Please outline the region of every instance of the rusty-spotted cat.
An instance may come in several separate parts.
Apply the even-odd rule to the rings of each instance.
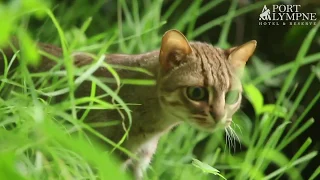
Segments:
[[[225,50],[203,42],[189,42],[183,34],[177,30],[169,30],[163,36],[160,50],[135,55],[123,54],[112,54],[106,55],[106,62],[110,64],[144,68],[152,73],[156,84],[152,86],[140,86],[125,84],[119,90],[119,95],[126,103],[135,103],[140,105],[129,106],[132,111],[132,125],[128,136],[121,145],[128,150],[137,155],[138,159],[133,159],[116,150],[123,161],[125,167],[131,166],[135,175],[136,179],[142,179],[144,171],[148,166],[156,149],[159,138],[175,126],[185,122],[199,129],[211,132],[218,128],[229,127],[232,121],[232,116],[240,108],[242,88],[240,79],[246,63],[256,49],[256,41],[252,40],[242,45]],[[125,122],[125,117],[119,114],[119,110],[91,110],[84,122],[105,122],[109,120],[119,119]],[[124,126],[121,124],[95,129],[114,142],[119,142],[125,133]],[[73,52],[74,65],[78,66],[87,65],[94,61],[88,53]],[[149,78],[147,75],[133,71],[119,70],[118,74],[122,78],[140,79]],[[59,47],[39,43],[39,48],[57,57],[61,57],[63,53]],[[76,97],[90,96],[91,82],[84,82],[77,88]],[[49,58],[43,57],[43,63],[33,71],[45,71],[56,65]],[[105,68],[100,68],[94,73],[98,77],[111,77],[110,73]],[[13,53],[8,49],[4,51],[9,57]],[[101,89],[97,89],[96,95],[104,93]],[[104,101],[111,101],[107,97]]]

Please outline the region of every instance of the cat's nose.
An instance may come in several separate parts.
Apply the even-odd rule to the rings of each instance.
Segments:
[[[224,111],[219,110],[217,111],[210,111],[210,113],[211,117],[215,120],[214,121],[218,122],[223,119],[225,114],[224,115]]]

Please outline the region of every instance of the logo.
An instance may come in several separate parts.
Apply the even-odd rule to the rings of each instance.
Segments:
[[[265,4],[262,10],[262,13],[260,15],[259,20],[271,20],[270,11]]]
[[[259,25],[316,25],[317,18],[316,13],[310,12],[306,13],[304,12],[300,12],[301,5],[272,5],[272,7],[270,10],[265,4],[260,15],[259,16]]]

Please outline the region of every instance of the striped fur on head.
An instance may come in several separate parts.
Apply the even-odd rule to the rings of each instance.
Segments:
[[[177,29],[166,32],[163,38],[159,58],[161,67],[158,79],[158,87],[161,106],[165,109],[165,112],[171,115],[171,118],[177,118],[199,128],[210,131],[214,130],[217,126],[228,127],[232,121],[232,116],[240,107],[242,88],[240,79],[246,62],[254,52],[256,45],[256,41],[250,41],[240,46],[225,50],[205,43],[197,42],[193,42],[189,43],[185,37]]]

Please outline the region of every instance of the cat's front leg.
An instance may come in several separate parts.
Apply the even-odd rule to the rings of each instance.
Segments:
[[[138,159],[136,160],[132,160],[132,167],[134,174],[136,180],[141,180],[143,179],[143,175],[145,171],[148,167],[151,161],[152,157],[156,150],[158,141],[158,138],[155,138],[142,146],[142,147],[140,150],[137,155]]]

